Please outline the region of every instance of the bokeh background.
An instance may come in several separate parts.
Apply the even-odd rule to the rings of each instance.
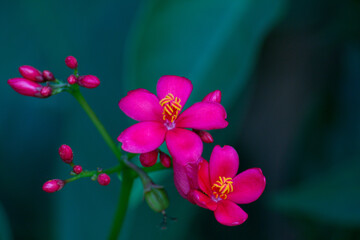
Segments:
[[[105,168],[115,165],[116,160],[82,109],[68,93],[60,94],[47,99],[38,99],[17,95],[6,83],[7,79],[20,76],[17,69],[20,65],[32,65],[42,70],[49,69],[59,78],[65,80],[71,72],[64,64],[65,56],[72,55],[78,58],[80,73],[97,75],[101,80],[100,88],[92,90],[83,89],[83,93],[114,139],[132,122],[118,109],[117,102],[129,90],[142,87],[154,92],[158,77],[168,74],[184,76],[193,81],[194,89],[190,102],[200,101],[206,93],[219,88],[223,93],[223,102],[228,112],[229,125],[225,130],[212,131],[216,144],[234,146],[240,154],[240,171],[254,167],[261,167],[267,179],[267,188],[259,200],[251,204],[242,206],[249,215],[248,221],[237,227],[225,227],[217,223],[211,212],[193,205],[180,197],[174,188],[171,170],[151,176],[167,188],[171,202],[168,214],[178,219],[168,223],[167,230],[160,230],[162,216],[151,211],[143,200],[139,182],[131,197],[131,202],[121,239],[360,239],[360,1],[311,0],[278,0],[207,0],[59,1],[1,0],[0,5],[0,74],[0,240],[21,239],[106,239],[113,216],[121,184],[114,175],[110,186],[104,187],[85,178],[74,182],[55,194],[47,194],[40,189],[45,180],[55,178],[67,178],[70,170],[57,156],[57,148],[64,143],[71,145],[75,153],[75,162],[88,169]],[[208,159],[214,144],[205,145],[204,157]]]

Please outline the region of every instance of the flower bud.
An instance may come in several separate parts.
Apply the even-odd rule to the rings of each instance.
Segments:
[[[164,188],[161,186],[152,185],[150,189],[145,191],[144,196],[147,203],[152,210],[156,212],[161,212],[167,208],[168,208],[169,204],[169,200],[166,192]]]
[[[44,79],[41,72],[37,69],[31,66],[23,65],[25,66],[20,66],[19,69],[20,74],[26,79],[37,82],[43,82],[44,80]]]
[[[67,82],[71,85],[75,84],[77,79],[76,79],[75,75],[71,75],[67,78]]]
[[[100,81],[96,76],[92,75],[84,75],[86,76],[82,76],[78,77],[77,81],[78,85],[79,85],[86,88],[95,88],[99,86],[100,85]]]
[[[216,90],[206,95],[202,101],[203,102],[214,102],[221,103],[221,92],[220,90]]]
[[[170,156],[163,152],[160,152],[160,161],[163,166],[167,168],[171,167],[171,160]]]
[[[78,67],[78,63],[76,58],[72,56],[68,56],[67,58],[66,56],[65,62],[68,67],[72,69],[76,69]]]
[[[97,178],[97,180],[99,184],[105,186],[109,184],[111,179],[110,179],[109,175],[105,174],[107,173],[101,173],[103,174],[99,174]]]
[[[200,138],[203,142],[208,143],[213,143],[214,140],[213,139],[212,135],[208,132],[203,130],[199,130],[193,129],[194,132],[198,135],[199,135]]]
[[[52,92],[52,88],[48,86],[44,86],[40,91],[41,96],[45,98],[51,96]]]
[[[142,166],[146,167],[150,167],[154,165],[156,162],[158,158],[158,153],[159,153],[158,149],[156,149],[150,152],[140,154],[139,158],[142,165]]]
[[[55,78],[52,72],[48,71],[49,70],[44,70],[42,74],[42,75],[46,82],[47,81],[54,81],[55,79]]]
[[[79,165],[75,165],[73,168],[73,172],[76,174],[80,174],[82,171],[82,167]]]
[[[40,93],[43,87],[43,86],[38,83],[26,79],[20,78],[14,78],[8,80],[8,84],[18,93],[22,95],[36,97],[42,98],[45,97],[40,94],[42,93]]]
[[[70,146],[63,144],[59,149],[58,151],[61,159],[66,163],[72,163],[73,159],[73,152]]]
[[[52,193],[58,191],[62,189],[64,185],[65,184],[63,180],[57,179],[52,179],[54,180],[50,180],[44,183],[42,188],[44,192]]]

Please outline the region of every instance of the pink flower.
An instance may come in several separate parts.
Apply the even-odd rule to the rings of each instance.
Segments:
[[[199,165],[198,174],[198,183],[200,190],[195,190],[191,191],[192,200],[199,206],[214,211],[215,217],[218,222],[224,225],[231,226],[242,224],[246,220],[248,216],[237,204],[245,204],[250,203],[258,199],[264,190],[266,182],[261,170],[258,168],[249,169],[237,175],[236,175],[239,165],[239,158],[235,149],[230,146],[225,146],[222,148],[219,146],[215,146],[211,155],[209,164],[206,160],[202,160]]]
[[[157,83],[157,96],[150,92],[144,89],[138,89],[128,92],[127,96],[121,99],[119,103],[119,107],[126,115],[139,122],[123,131],[118,138],[118,141],[122,142],[122,149],[128,152],[137,153],[144,153],[152,151],[156,149],[165,141],[171,155],[176,163],[184,166],[190,162],[194,162],[198,160],[201,155],[203,147],[202,142],[199,136],[186,128],[202,129],[207,130],[225,128],[229,123],[225,120],[226,112],[222,105],[216,102],[209,101],[196,103],[181,113],[191,92],[193,87],[191,81],[183,77],[173,76],[162,76]]]

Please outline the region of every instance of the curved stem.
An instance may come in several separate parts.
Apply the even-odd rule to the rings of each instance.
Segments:
[[[107,131],[94,112],[88,104],[83,96],[79,90],[80,89],[72,89],[72,91],[69,91],[75,98],[79,103],[81,106],[85,111],[91,120],[102,136],[107,144],[113,152],[119,161],[120,161],[121,157],[121,152],[117,147],[117,146]]]
[[[123,169],[123,181],[120,193],[120,195],[117,208],[113,222],[108,239],[111,240],[116,240],[120,234],[121,230],[126,214],[132,187],[134,179],[132,176],[130,169],[127,167]]]

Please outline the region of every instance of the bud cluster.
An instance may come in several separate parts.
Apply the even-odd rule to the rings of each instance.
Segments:
[[[83,173],[83,169],[81,165],[75,165],[74,162],[74,155],[73,151],[71,147],[65,144],[64,144],[59,147],[58,152],[59,155],[62,161],[72,167],[72,171],[69,175],[78,175],[82,173]],[[61,190],[66,183],[70,181],[68,180],[53,179],[48,181],[44,183],[43,188],[44,191],[50,193],[55,192]],[[98,168],[96,172],[97,173],[93,173],[86,171],[84,173],[81,177],[88,176],[89,178],[89,173],[91,173],[91,179],[95,181],[96,180],[97,180],[99,184],[105,186],[109,184],[110,182],[110,176],[105,173],[103,173],[101,168]]]
[[[47,70],[45,70],[42,72],[31,66],[25,65],[20,67],[19,66],[19,71],[23,78],[13,78],[8,80],[8,84],[17,92],[22,95],[35,97],[42,98],[46,98],[52,95],[53,89],[48,83],[55,80],[54,74]],[[39,83],[46,83],[45,87]]]
[[[18,93],[22,95],[40,98],[46,98],[61,92],[71,90],[71,85],[77,84],[82,87],[89,88],[95,88],[100,85],[100,81],[97,77],[93,75],[89,75],[79,76],[77,68],[78,67],[78,63],[75,57],[69,55],[65,60],[66,65],[70,68],[74,70],[74,74],[69,76],[67,79],[67,83],[59,80],[55,78],[53,73],[48,70],[41,71],[37,69],[32,66],[25,65],[19,67],[19,71],[22,77],[9,79],[8,84]]]

